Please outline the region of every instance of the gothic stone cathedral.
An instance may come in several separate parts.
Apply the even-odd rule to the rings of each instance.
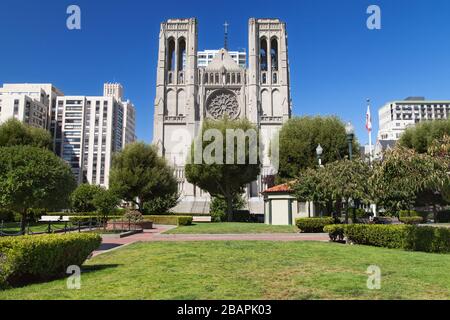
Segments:
[[[291,108],[286,24],[278,19],[250,19],[248,25],[249,34],[248,51],[248,67],[244,68],[235,62],[225,48],[218,51],[210,63],[205,67],[199,67],[197,63],[198,47],[198,27],[196,18],[189,19],[171,19],[161,24],[160,32],[154,117],[154,144],[158,146],[160,152],[175,169],[175,173],[178,180],[181,200],[174,212],[208,213],[209,207],[209,195],[186,181],[184,175],[184,165],[191,143],[201,128],[203,118],[221,118],[225,113],[232,118],[246,118],[258,125],[261,131],[276,132],[290,118]],[[247,187],[246,196],[248,209],[253,213],[263,214],[263,199],[260,193],[266,188],[264,177],[273,173],[273,166],[269,163],[264,163],[261,175],[258,180]],[[269,146],[269,141],[263,141],[265,146]],[[265,140],[272,138],[266,135]]]

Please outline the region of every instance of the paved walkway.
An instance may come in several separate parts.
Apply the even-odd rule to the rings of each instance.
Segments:
[[[94,256],[137,242],[175,241],[240,241],[244,240],[263,241],[329,241],[328,234],[324,233],[309,234],[293,233],[272,233],[250,234],[161,234],[165,231],[176,227],[175,226],[155,225],[155,228],[150,230],[145,230],[141,233],[123,238],[115,238],[104,236],[100,248],[93,253]]]

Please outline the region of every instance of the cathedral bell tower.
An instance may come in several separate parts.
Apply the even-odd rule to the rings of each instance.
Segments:
[[[175,150],[171,147],[180,143],[179,141],[174,141],[182,130],[194,133],[195,121],[198,117],[198,108],[196,108],[197,84],[197,21],[194,17],[189,19],[171,19],[162,23],[160,29],[155,105],[154,116],[154,128],[153,143],[158,146],[160,154],[165,156],[172,165],[181,165],[187,155],[181,154],[179,150]]]
[[[291,112],[288,56],[286,24],[278,19],[257,19],[253,18],[249,20],[249,99],[248,103],[252,121],[264,124],[276,123],[281,124],[289,119]]]

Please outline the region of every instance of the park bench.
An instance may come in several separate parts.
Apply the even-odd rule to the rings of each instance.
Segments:
[[[70,217],[68,216],[41,216],[41,220],[40,218],[39,222],[68,222],[70,221]]]
[[[48,225],[48,230],[47,228],[48,233],[51,233],[52,229],[51,227],[52,223],[60,222],[64,222],[65,224],[64,231],[65,229],[66,231],[68,222],[70,222],[70,217],[68,216],[41,216],[41,219],[37,222],[43,223],[47,223]]]
[[[193,222],[210,222],[212,221],[211,216],[193,216]]]

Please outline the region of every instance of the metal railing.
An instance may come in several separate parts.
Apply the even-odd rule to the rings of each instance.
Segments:
[[[47,229],[44,231],[33,231],[32,227],[39,224],[30,225],[30,223],[27,223],[24,233],[20,230],[22,222],[4,224],[6,223],[2,220],[0,223],[0,237],[13,236],[31,235],[44,234],[61,233],[74,232],[90,231],[98,229],[104,226],[104,224],[93,219],[89,219],[89,221],[81,222],[82,221],[74,222],[66,222],[62,228],[58,228],[54,226],[55,223],[60,224],[58,221],[41,223],[39,225],[47,224]],[[10,231],[11,229],[15,230],[17,229],[20,231]],[[14,227],[15,224],[18,227]]]

